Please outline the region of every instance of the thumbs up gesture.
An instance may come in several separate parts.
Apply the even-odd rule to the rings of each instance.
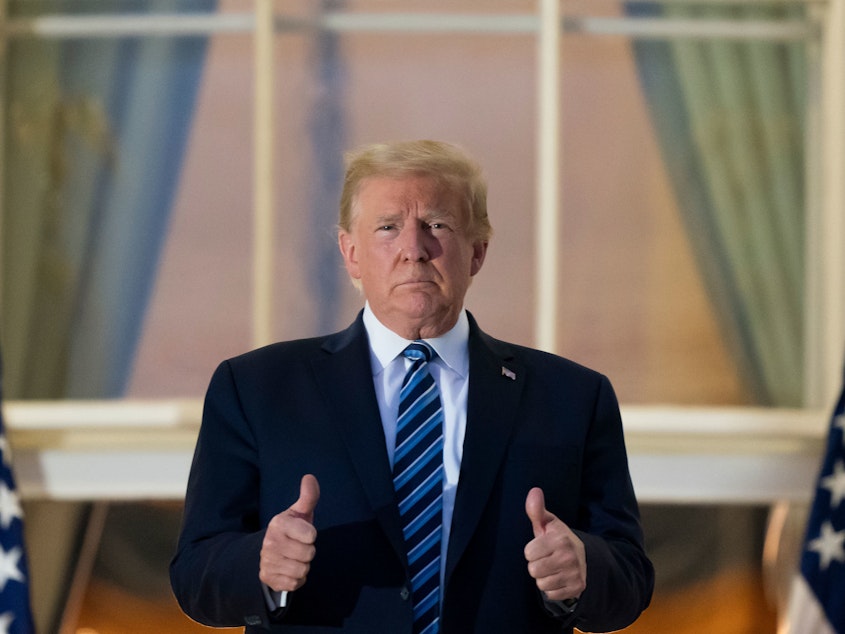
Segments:
[[[539,488],[532,488],[526,497],[525,510],[533,528],[534,538],[525,546],[524,554],[528,564],[528,572],[535,580],[538,588],[548,600],[557,601],[578,598],[586,587],[587,572],[585,551],[583,543],[567,525],[546,509],[543,490]]]
[[[301,587],[305,582],[310,568],[310,564],[316,554],[315,544],[317,532],[313,524],[314,512],[320,497],[319,483],[314,475],[303,475],[300,485],[300,494],[295,503],[286,510],[273,517],[268,525],[261,548],[259,578],[267,586],[275,591],[292,591]]]

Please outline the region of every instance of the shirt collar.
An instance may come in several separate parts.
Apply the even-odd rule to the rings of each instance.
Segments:
[[[469,323],[465,311],[461,310],[455,326],[444,334],[434,338],[424,339],[435,351],[443,363],[462,377],[467,377],[469,366],[468,341],[469,335]],[[377,375],[399,355],[411,341],[403,338],[382,324],[374,314],[367,302],[364,308],[363,321],[368,334],[372,360],[373,374]]]

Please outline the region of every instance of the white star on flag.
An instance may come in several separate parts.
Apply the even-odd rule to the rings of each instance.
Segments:
[[[10,625],[15,621],[15,617],[13,612],[5,612],[0,615],[0,634],[10,634]]]
[[[16,546],[7,552],[0,545],[0,593],[4,590],[6,585],[9,580],[17,581],[22,583],[25,582],[25,578],[19,567],[19,562],[22,555],[22,551],[20,547]]]
[[[845,530],[841,531],[835,531],[831,523],[828,521],[822,525],[820,536],[809,542],[808,549],[818,553],[820,557],[820,566],[822,570],[826,570],[833,560],[845,563]]]
[[[838,460],[835,465],[834,470],[832,474],[821,479],[821,487],[830,491],[831,497],[831,508],[837,508],[845,497],[845,462]]]
[[[16,518],[22,518],[23,514],[17,494],[7,486],[5,482],[0,481],[0,525],[4,530],[9,528],[12,521]]]

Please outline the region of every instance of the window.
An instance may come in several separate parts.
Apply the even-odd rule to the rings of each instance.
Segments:
[[[82,1],[58,4],[30,0],[6,3],[7,46],[3,175],[3,330],[9,424],[24,442],[17,456],[34,496],[68,496],[30,464],[54,449],[42,419],[15,427],[35,405],[18,398],[126,396],[124,420],[140,413],[153,422],[144,437],[162,456],[177,428],[182,459],[187,462],[199,399],[216,362],[266,340],[306,336],[345,325],[361,305],[337,258],[333,232],[339,152],[363,142],[398,137],[442,137],[464,144],[486,166],[495,234],[488,260],[470,292],[468,306],[491,333],[519,343],[544,346],[609,374],[619,394],[630,436],[632,463],[646,505],[677,504],[684,492],[705,490],[695,478],[714,471],[707,452],[722,460],[724,479],[709,479],[712,489],[686,502],[709,505],[675,509],[678,526],[695,525],[717,507],[716,522],[746,522],[750,536],[760,537],[760,511],[736,516],[737,504],[762,505],[775,489],[800,499],[801,487],[760,477],[767,464],[785,457],[797,474],[814,474],[814,439],[840,374],[845,308],[841,174],[845,165],[842,112],[845,9],[841,2],[702,2],[692,15],[678,2],[467,0],[435,3],[379,0],[315,3],[220,0],[218,6],[198,0],[170,4],[164,17],[156,3]],[[791,47],[805,79],[793,113],[805,135],[798,175],[807,253],[799,279],[801,383],[790,410],[762,409],[724,317],[698,251],[708,250],[682,211],[688,200],[678,178],[677,137],[671,142],[660,95],[644,88],[643,76],[666,69],[647,66],[645,45],[670,43],[675,49],[722,40],[741,48],[748,39],[776,56]],[[158,212],[126,230],[119,215],[84,220],[91,232],[80,238],[82,221],[65,222],[72,201],[84,212],[97,207],[79,202],[106,199],[114,186],[87,187],[83,172],[96,162],[99,177],[141,155],[137,171],[156,179],[154,152],[182,134],[179,150],[169,156],[171,191],[159,193]],[[67,270],[97,271],[108,256],[117,258],[136,287],[131,311],[100,312],[92,281],[65,288]],[[542,10],[563,19],[559,58],[537,67]],[[543,196],[551,196],[557,222],[551,251],[537,252]],[[170,97],[182,99],[183,109],[163,140],[150,133],[168,112]],[[109,371],[77,371],[94,357],[117,363],[123,380],[111,385]],[[28,46],[43,63],[40,83],[14,60]],[[88,314],[85,344],[62,338],[81,313]],[[269,55],[255,54],[254,43],[267,33],[267,6],[273,11]],[[24,369],[15,359],[33,359],[65,349],[68,355]],[[21,209],[38,209],[43,225],[20,225]],[[33,250],[16,237],[30,231],[48,238]],[[107,468],[120,465],[120,432],[111,432],[113,457]],[[52,292],[29,305],[19,303],[35,286]],[[742,464],[727,451],[738,443],[754,458]],[[134,133],[132,148],[120,143],[118,122]],[[162,109],[144,124],[141,104]],[[541,155],[560,162],[548,173],[538,162]],[[83,418],[79,437],[91,442],[90,422]],[[56,103],[54,110],[27,108],[19,103]],[[125,320],[124,330],[107,328],[114,314]],[[168,81],[172,92],[156,91],[155,76]],[[140,241],[147,247],[145,258],[130,259]],[[176,399],[191,399],[188,408],[168,409]],[[102,375],[102,392],[83,392]],[[133,200],[144,201],[150,192],[129,190]],[[73,435],[75,427],[60,421],[54,428]],[[112,340],[133,345],[116,355]],[[34,137],[38,152],[19,152]],[[79,60],[97,60],[99,75]],[[544,92],[544,82],[558,82],[558,91]],[[125,291],[118,277],[102,283]],[[52,157],[83,157],[66,165]],[[557,104],[560,116],[542,119]],[[68,259],[80,269],[59,266]]]

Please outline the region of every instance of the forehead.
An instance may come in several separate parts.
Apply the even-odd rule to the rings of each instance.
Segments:
[[[444,179],[424,174],[408,174],[392,176],[373,176],[362,179],[353,202],[353,208],[356,213],[378,214],[387,213],[398,213],[410,211],[435,211],[449,214],[460,215],[463,207],[461,197],[452,185]]]

